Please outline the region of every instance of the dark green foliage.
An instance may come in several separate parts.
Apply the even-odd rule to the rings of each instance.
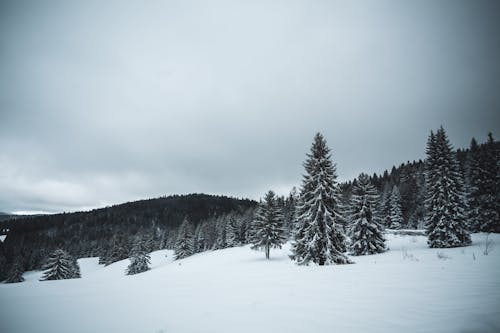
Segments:
[[[500,189],[499,185],[500,171],[500,161],[499,150],[495,142],[491,133],[489,133],[487,142],[481,149],[477,149],[475,156],[475,162],[471,167],[473,187],[470,195],[472,199],[470,203],[476,218],[476,225],[479,230],[485,232],[500,232]]]
[[[132,239],[139,233],[147,233],[153,239],[151,247],[155,249],[166,248],[173,249],[176,239],[176,230],[181,223],[184,216],[188,215],[192,223],[196,225],[208,220],[214,219],[231,212],[239,216],[255,206],[255,201],[200,194],[173,196],[127,203],[86,212],[68,213],[30,217],[26,217],[0,222],[0,229],[5,226],[10,228],[10,232],[4,243],[5,256],[10,263],[16,254],[20,254],[27,270],[41,269],[45,259],[50,252],[59,247],[64,248],[75,257],[99,256],[101,264],[113,262],[115,258],[128,259]],[[113,237],[121,233],[125,241],[122,249],[116,257],[112,252]]]

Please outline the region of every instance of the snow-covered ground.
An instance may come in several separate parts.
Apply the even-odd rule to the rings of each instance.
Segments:
[[[79,259],[83,277],[81,279],[38,282],[41,272],[29,272],[25,274],[26,282],[15,284],[0,284],[0,333],[115,332],[167,333],[174,332],[299,332],[303,333],[328,332],[500,332],[500,235],[489,235],[495,246],[487,256],[483,254],[486,234],[474,234],[472,246],[452,249],[428,249],[425,237],[415,236],[387,235],[390,251],[383,254],[353,258],[357,264],[338,266],[297,266],[288,259],[289,246],[271,252],[271,261],[265,261],[263,253],[250,250],[248,246],[198,254],[180,261],[172,261],[172,251],[159,251],[152,253],[152,270],[135,276],[124,276],[127,260],[105,267],[97,263],[97,258]]]

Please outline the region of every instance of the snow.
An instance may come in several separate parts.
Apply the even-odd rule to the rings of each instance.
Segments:
[[[172,251],[156,251],[151,254],[152,270],[132,276],[125,275],[128,259],[106,267],[99,265],[97,257],[80,259],[82,279],[39,282],[40,272],[25,272],[26,282],[15,284],[0,284],[0,332],[16,333],[21,332],[53,333],[62,332],[149,332],[153,333],[214,332],[442,332],[499,332],[500,326],[500,234],[489,235],[495,246],[488,256],[483,251],[486,234],[472,234],[473,244],[465,248],[429,249],[425,237],[387,234],[389,251],[381,254],[351,258],[357,264],[336,266],[298,266],[289,260],[290,245],[286,244],[283,249],[271,251],[271,260],[266,261],[263,252],[252,251],[248,246],[202,253],[174,262]]]

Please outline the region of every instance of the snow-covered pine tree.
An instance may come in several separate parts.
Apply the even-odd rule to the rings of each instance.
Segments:
[[[185,258],[194,254],[194,242],[193,227],[189,220],[185,218],[180,226],[178,230],[177,236],[177,240],[174,249],[174,254],[175,260],[181,259]]]
[[[78,264],[74,258],[70,254],[65,251],[61,249],[55,249],[50,255],[43,269],[45,270],[44,274],[41,279],[41,281],[48,280],[56,280],[78,278],[80,277]]]
[[[11,267],[7,274],[6,278],[5,283],[17,283],[25,281],[23,275],[24,271],[22,263],[22,259],[21,257],[17,257],[15,261],[13,262]]]
[[[390,200],[390,205],[389,218],[388,218],[390,222],[389,227],[391,229],[400,229],[403,223],[403,217],[401,205],[401,198],[400,193],[398,188],[395,184],[392,189]]]
[[[464,214],[465,202],[464,198],[462,178],[459,172],[458,163],[452,149],[451,145],[443,128],[441,127],[434,136],[432,131],[428,141],[427,152],[428,155],[426,176],[427,192],[426,202],[428,209],[428,213],[426,221],[426,226],[429,246],[435,248],[441,248],[463,246],[471,243],[470,235],[466,228],[466,223]]]
[[[126,271],[126,275],[132,275],[144,272],[150,269],[149,267],[150,263],[150,256],[148,252],[149,250],[147,240],[140,236],[136,241],[133,247],[131,252],[130,263]]]
[[[469,230],[476,232],[480,230],[481,225],[480,220],[481,194],[479,186],[481,177],[480,171],[481,171],[479,163],[480,159],[479,147],[475,138],[472,138],[466,164],[467,175],[466,180],[466,188],[468,207],[467,217]]]
[[[383,228],[379,222],[376,210],[378,199],[378,194],[376,189],[370,182],[368,175],[362,173],[358,178],[356,186],[354,186],[350,204],[350,213],[348,233],[351,239],[349,249],[351,254],[356,255],[361,255],[381,253],[385,251],[385,247],[383,233]]]
[[[0,281],[2,281],[6,279],[8,271],[7,268],[7,259],[4,252],[3,247],[3,242],[0,242]]]
[[[216,224],[215,232],[216,230],[216,237],[214,245],[214,249],[223,249],[227,247],[226,236],[226,222],[225,216],[220,216],[216,221],[215,226]]]
[[[226,222],[225,226],[226,230],[225,235],[226,233],[226,246],[228,247],[232,247],[240,245],[239,242],[239,227],[238,222],[235,217],[234,214],[229,214],[226,218]]]
[[[296,187],[293,187],[285,201],[283,212],[283,222],[284,220],[283,226],[286,238],[288,239],[291,235],[294,229],[294,223],[296,219],[295,215],[297,202],[298,202],[298,195]]]
[[[194,252],[197,253],[202,252],[204,251],[205,243],[205,238],[204,231],[205,221],[199,223],[195,229],[194,236]]]
[[[499,159],[500,159],[492,133],[489,133],[487,142],[483,146],[479,156],[479,177],[478,181],[479,201],[479,230],[485,232],[500,232],[500,189],[497,187],[500,170],[499,169]]]
[[[307,264],[311,261],[320,265],[352,263],[344,253],[346,249],[346,243],[345,236],[339,222],[341,217],[338,211],[339,194],[335,166],[331,160],[331,155],[325,139],[321,134],[317,133],[304,165],[306,173],[303,177],[302,187],[297,212],[297,229],[294,236],[291,259],[300,264]]]
[[[73,271],[72,275],[73,277],[71,278],[81,278],[80,266],[79,265],[77,261],[77,258],[73,256],[71,256],[72,262],[72,267]]]
[[[254,218],[254,221],[252,225],[252,237],[251,241],[253,250],[259,250],[263,249],[265,253],[266,259],[270,259],[270,248],[281,248],[282,244],[286,241],[283,228],[283,216],[280,209],[277,204],[275,195],[273,191],[268,191],[264,197],[264,201],[260,203]]]
[[[129,254],[129,248],[128,243],[125,237],[121,232],[113,236],[111,246],[106,255],[105,262],[106,266],[118,261],[123,260],[128,258]]]
[[[385,183],[381,193],[380,196],[378,208],[378,211],[381,222],[385,227],[389,228],[390,224],[390,206],[391,192],[392,188],[389,183],[388,181],[387,183]]]

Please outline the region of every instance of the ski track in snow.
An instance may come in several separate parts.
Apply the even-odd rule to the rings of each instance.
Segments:
[[[490,234],[495,246],[489,255],[484,255],[483,250],[486,234],[473,234],[473,246],[450,249],[429,249],[423,236],[386,235],[389,251],[378,255],[351,257],[357,264],[337,266],[297,266],[288,259],[290,245],[286,244],[282,250],[271,250],[271,260],[266,261],[263,252],[252,251],[248,246],[201,253],[179,261],[173,261],[173,252],[166,249],[151,253],[152,270],[133,276],[124,276],[129,260],[121,261],[106,267],[98,264],[98,258],[79,258],[82,279],[39,282],[42,272],[25,272],[26,283],[0,284],[0,333],[50,333],[141,332],[145,333],[194,332],[411,332],[500,332],[500,235]],[[437,253],[443,253],[448,259],[439,259]]]

